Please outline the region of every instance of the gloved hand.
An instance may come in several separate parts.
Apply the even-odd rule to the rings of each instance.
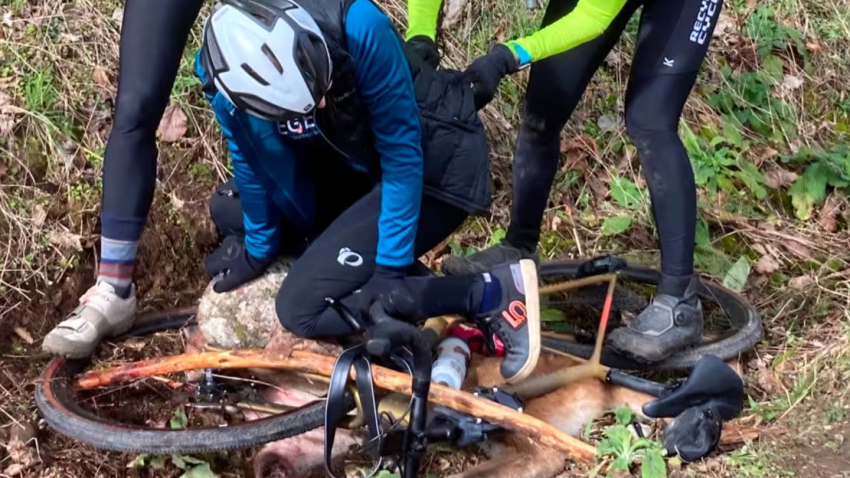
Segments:
[[[261,259],[251,256],[246,249],[243,236],[227,236],[219,247],[207,256],[205,263],[205,267],[207,274],[214,278],[220,274],[224,274],[213,286],[214,291],[218,293],[230,291],[260,276],[274,259]]]
[[[478,58],[471,63],[464,73],[465,79],[473,86],[476,109],[480,110],[493,100],[497,89],[502,78],[519,70],[519,62],[509,47],[501,43],[497,43],[491,49],[489,53]]]
[[[418,35],[409,39],[407,43],[416,54],[426,63],[435,69],[439,66],[440,60],[441,58],[434,41],[426,35]]]
[[[360,289],[359,300],[362,317],[368,317],[369,310],[374,302],[381,301],[385,311],[390,315],[398,319],[411,318],[416,314],[417,308],[411,292],[405,283],[406,267],[393,267],[378,265],[375,270],[371,279]]]

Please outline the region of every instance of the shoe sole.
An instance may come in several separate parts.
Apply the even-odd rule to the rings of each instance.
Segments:
[[[519,372],[509,379],[505,380],[509,383],[515,383],[528,377],[533,371],[538,363],[541,347],[541,331],[539,290],[537,268],[533,260],[529,259],[524,259],[519,261],[525,292],[526,311],[529,336],[529,359]]]
[[[630,350],[616,346],[615,343],[606,341],[605,346],[620,355],[627,359],[646,366],[658,363],[663,361],[681,352],[691,349],[700,345],[702,338],[702,334],[699,339],[695,342],[673,351],[665,355],[655,358],[649,359],[645,357],[635,354]]]

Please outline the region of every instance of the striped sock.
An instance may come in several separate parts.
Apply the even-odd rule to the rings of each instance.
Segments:
[[[112,285],[118,295],[124,298],[129,296],[132,284],[132,278],[135,259],[138,247],[138,242],[124,241],[120,241],[102,237],[101,240],[101,258],[100,267],[98,273],[98,280]]]

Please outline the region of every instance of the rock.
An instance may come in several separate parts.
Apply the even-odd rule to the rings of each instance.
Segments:
[[[601,115],[597,121],[597,125],[601,130],[606,131],[614,131],[617,127],[617,121],[613,118],[607,115]]]
[[[275,298],[280,287],[288,272],[291,262],[283,260],[273,264],[263,276],[233,291],[218,294],[214,292],[210,283],[200,301],[197,320],[200,328],[209,344],[228,349],[251,348],[264,348],[268,343],[273,333],[282,328],[277,318],[275,308]]]

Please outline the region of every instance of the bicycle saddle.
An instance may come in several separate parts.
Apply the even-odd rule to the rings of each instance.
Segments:
[[[645,404],[642,408],[644,414],[652,418],[677,417],[690,408],[697,407],[710,406],[724,420],[730,420],[739,414],[743,408],[744,400],[744,392],[743,381],[729,366],[716,356],[705,355],[697,363],[686,380],[677,382],[663,390],[657,399]]]

